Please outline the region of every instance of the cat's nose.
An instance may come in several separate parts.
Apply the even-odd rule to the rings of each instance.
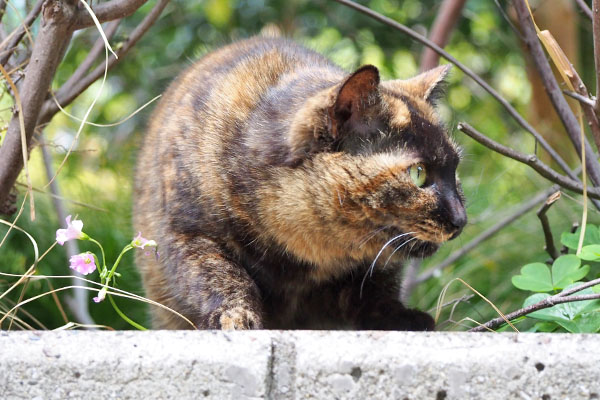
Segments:
[[[455,198],[450,201],[448,206],[450,214],[449,222],[455,230],[450,239],[453,239],[459,235],[462,231],[467,222],[467,218],[466,211],[462,203],[458,198]]]

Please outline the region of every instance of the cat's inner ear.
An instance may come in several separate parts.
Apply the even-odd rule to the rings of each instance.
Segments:
[[[445,87],[445,80],[451,69],[450,63],[445,65],[442,65],[427,71],[407,80],[398,80],[390,81],[389,83],[402,89],[413,96],[419,97],[432,104],[438,99],[443,92]]]
[[[339,134],[340,127],[348,121],[363,119],[367,111],[380,101],[379,88],[380,78],[378,69],[375,66],[367,65],[360,68],[348,77],[341,85],[335,99],[335,103],[329,108],[329,115],[331,124],[330,129],[332,135],[335,139]]]

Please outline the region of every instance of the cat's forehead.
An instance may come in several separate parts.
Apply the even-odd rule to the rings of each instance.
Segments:
[[[385,105],[385,111],[387,115],[389,129],[399,133],[406,146],[411,148],[421,155],[424,159],[443,164],[457,164],[460,157],[460,149],[448,136],[434,108],[431,104],[420,98],[413,96],[409,93],[395,90],[387,90],[383,89],[382,94]]]
[[[411,124],[412,120],[412,116],[416,114],[436,125],[440,123],[439,118],[433,106],[424,100],[415,96],[408,92],[388,89],[384,87],[381,93],[390,119],[389,122],[391,127],[399,130],[403,130]]]

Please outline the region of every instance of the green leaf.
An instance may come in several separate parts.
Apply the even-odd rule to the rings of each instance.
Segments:
[[[555,260],[552,267],[552,280],[554,289],[562,289],[586,276],[589,271],[589,266],[585,266],[580,269],[581,261],[576,255],[563,255]]]
[[[580,333],[595,333],[600,331],[600,312],[593,312],[589,313],[584,313],[579,316],[575,321]]]
[[[528,331],[531,332],[552,332],[556,330],[558,325],[554,322],[538,322]]]
[[[590,245],[582,247],[582,250],[579,256],[581,259],[589,261],[596,261],[600,260],[600,244],[592,244],[594,245]]]
[[[591,224],[587,224],[583,244],[585,247],[586,245],[599,244],[600,242],[600,233],[597,226]],[[578,228],[575,233],[566,232],[562,233],[561,238],[561,243],[572,250],[576,250],[578,245],[581,228]]]
[[[569,318],[564,314],[562,309],[558,308],[558,305],[552,307],[539,310],[534,312],[527,315],[528,317],[540,319],[546,321],[550,321],[557,322],[561,320],[568,320]],[[523,307],[527,307],[533,304],[535,304],[551,296],[546,293],[538,293],[528,297],[524,302]]]
[[[557,320],[556,322],[565,329],[571,333],[581,333],[580,328],[576,322],[567,320]]]
[[[558,304],[552,307],[536,311],[527,315],[527,317],[556,323],[568,331],[574,333],[584,333],[597,332],[600,328],[600,311],[600,300],[587,300],[585,301],[578,301]],[[548,293],[537,293],[527,298],[524,302],[523,308],[539,302],[550,296]],[[590,294],[594,292],[590,287],[575,294]],[[581,282],[568,286],[567,289],[580,285]]]
[[[512,277],[512,282],[515,287],[524,290],[528,290],[536,292],[547,292],[553,290],[554,287],[552,281],[550,270],[544,263],[533,263],[532,264],[528,264],[521,268],[521,274]]]

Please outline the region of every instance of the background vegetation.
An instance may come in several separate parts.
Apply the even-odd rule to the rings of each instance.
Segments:
[[[366,63],[377,65],[385,78],[407,78],[417,74],[423,46],[382,24],[334,2],[325,0],[207,0],[199,2],[172,0],[150,31],[109,75],[103,93],[88,121],[104,124],[118,121],[155,96],[160,94],[180,71],[207,52],[231,41],[256,34],[267,24],[277,25],[289,36],[325,54],[344,68],[351,69]],[[491,152],[456,130],[457,121],[466,121],[493,139],[527,153],[535,152],[535,142],[520,129],[494,99],[455,68],[449,78],[447,95],[440,105],[440,111],[456,141],[464,148],[464,159],[459,168],[466,198],[469,224],[459,238],[445,245],[439,253],[421,265],[421,270],[436,265],[549,184],[526,166]],[[108,128],[87,126],[58,178],[63,197],[91,206],[67,201],[68,212],[83,220],[86,232],[104,244],[109,259],[114,258],[134,234],[131,224],[131,192],[136,152],[143,140],[146,122],[153,109],[153,104],[122,124]],[[412,306],[427,310],[434,308],[441,290],[452,278],[461,277],[505,312],[520,308],[529,293],[513,288],[511,279],[525,263],[546,260],[542,229],[534,212],[530,212],[427,281],[415,287],[408,302]],[[505,1],[468,1],[445,49],[491,84],[523,115],[528,115],[532,94],[521,43],[504,13],[509,7]],[[370,0],[363,4],[419,32],[426,33],[438,12],[440,2],[431,0]],[[43,252],[54,242],[56,229],[62,227],[48,195],[35,193],[36,220],[31,222],[27,208],[18,224],[34,237]],[[20,232],[13,232],[0,250],[0,271],[21,274],[34,262],[31,244]],[[57,169],[74,137],[80,122],[60,113],[44,131],[45,139]],[[64,82],[83,60],[98,36],[97,30],[89,29],[76,34],[55,79],[55,88]],[[591,56],[591,21],[575,13],[575,23],[581,39],[576,42],[580,55],[578,70],[589,88],[594,84],[593,60]],[[563,195],[548,213],[554,233],[558,236],[580,218],[580,196]],[[47,296],[23,307],[49,329],[64,325],[65,321],[53,297]],[[498,315],[489,305],[476,296],[458,306],[454,320],[467,316],[482,322]],[[55,247],[38,266],[39,274],[62,275],[69,273],[65,248]],[[128,325],[115,314],[107,301],[99,304],[90,303],[90,313],[97,323],[127,330]],[[120,288],[143,294],[130,252],[122,262]],[[124,22],[111,42],[115,48],[152,7],[151,1]],[[39,148],[31,153],[30,169],[35,187],[42,188],[48,182]],[[69,113],[82,117],[100,87],[97,81],[68,108]],[[118,299],[119,306],[132,318],[147,325],[147,306],[139,302]],[[455,282],[446,293],[447,301],[473,292]],[[24,296],[31,296],[49,289],[47,281],[31,281]],[[0,301],[5,309],[18,300],[22,291],[18,290]],[[5,24],[19,24],[14,10],[8,8]],[[565,158],[575,160],[570,144],[560,147]],[[0,277],[0,294],[15,279]],[[539,129],[545,135],[564,136],[563,132]],[[588,279],[598,277],[600,270],[593,264]],[[11,116],[9,107],[0,114],[6,124]],[[25,2],[11,1],[24,15]],[[69,284],[67,280],[51,280],[53,287]],[[446,324],[443,329],[464,330],[461,326]],[[82,250],[94,250],[89,243],[79,242]],[[597,212],[590,208],[592,222],[599,220]],[[3,108],[13,105],[3,97]],[[0,227],[0,236],[7,231]]]

